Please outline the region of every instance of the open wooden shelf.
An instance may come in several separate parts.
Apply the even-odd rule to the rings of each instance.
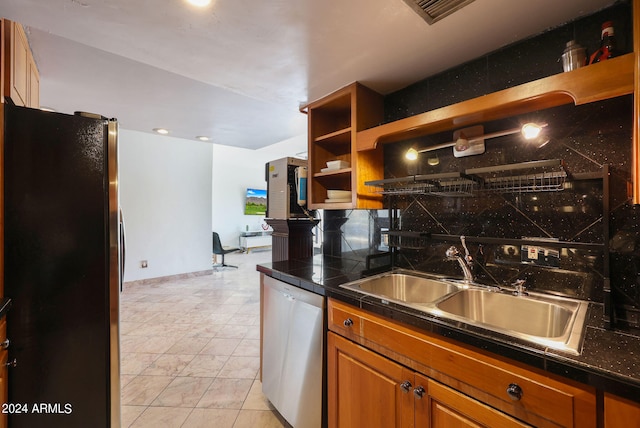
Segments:
[[[635,53],[630,53],[622,56],[567,72],[558,74],[472,99],[357,132],[356,141],[357,152],[375,149],[381,143],[394,142],[473,125],[488,121],[496,120],[571,103],[579,105],[634,93],[634,79]]]
[[[329,144],[350,144],[351,140],[351,127],[343,129],[326,134],[316,137],[315,140],[316,143]]]
[[[383,167],[382,150],[372,150],[360,154],[356,151],[355,138],[357,131],[381,123],[383,116],[383,100],[381,95],[356,82],[306,106],[308,114],[308,165],[309,171],[308,190],[308,206],[312,209],[382,208],[382,195],[369,193],[369,189],[363,184],[367,180],[383,178]],[[351,202],[326,202],[330,190],[352,191]],[[330,171],[321,171],[327,167],[327,162],[337,160],[348,162],[349,167]]]
[[[335,176],[346,175],[351,174],[352,170],[352,168],[342,168],[344,169],[340,169],[329,171],[316,173],[312,176],[317,177],[330,177]]]

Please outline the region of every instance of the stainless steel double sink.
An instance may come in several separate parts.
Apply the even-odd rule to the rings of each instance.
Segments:
[[[461,322],[562,351],[578,355],[581,349],[588,306],[589,302],[537,293],[516,296],[506,291],[451,279],[405,271],[394,271],[362,279],[341,285],[341,287],[387,301],[410,307],[441,318]]]

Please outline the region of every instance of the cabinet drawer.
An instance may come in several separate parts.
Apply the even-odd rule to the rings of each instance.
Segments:
[[[362,317],[357,312],[352,310],[350,306],[339,304],[330,304],[328,307],[328,329],[349,338],[363,337],[362,324]]]
[[[543,371],[527,367],[523,364],[458,343],[443,338],[330,299],[329,304],[329,328],[403,364],[517,418],[537,426],[596,427],[596,389],[551,375]],[[351,319],[353,323],[350,328],[340,324],[346,319]]]

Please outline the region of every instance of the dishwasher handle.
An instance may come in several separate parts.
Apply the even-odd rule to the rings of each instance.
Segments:
[[[324,296],[315,293],[306,289],[285,283],[263,274],[262,279],[264,286],[268,287],[282,295],[283,297],[289,301],[303,302],[319,308],[324,308],[325,306]]]

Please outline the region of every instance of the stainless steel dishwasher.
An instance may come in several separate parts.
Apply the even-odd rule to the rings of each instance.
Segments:
[[[262,336],[262,391],[282,416],[295,428],[320,428],[322,423],[323,395],[323,347],[325,298],[321,296],[274,279],[261,273],[261,284],[263,292]]]

